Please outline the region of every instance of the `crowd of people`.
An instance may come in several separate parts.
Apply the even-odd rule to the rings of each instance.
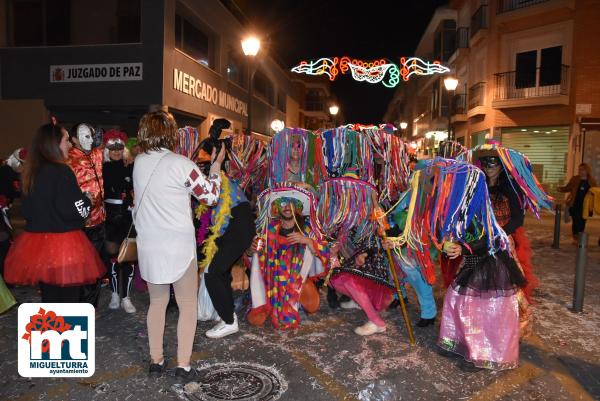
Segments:
[[[381,311],[406,302],[406,284],[414,289],[420,312],[419,329],[433,328],[440,315],[438,346],[442,355],[462,355],[464,369],[509,369],[518,365],[519,338],[527,333],[532,292],[537,283],[530,260],[531,250],[523,228],[525,210],[536,214],[551,207],[551,201],[534,177],[526,156],[495,143],[468,150],[451,141],[440,146],[440,157],[416,162],[389,125],[371,126],[351,125],[313,133],[302,129],[284,128],[267,146],[247,135],[233,143],[221,133],[231,127],[226,119],[215,119],[204,141],[193,127],[179,128],[170,112],[156,111],[142,116],[135,144],[120,130],[104,131],[101,143],[95,143],[98,132],[88,123],[75,124],[69,131],[55,123],[39,127],[29,147],[15,151],[0,168],[0,228],[2,277],[10,285],[38,286],[42,302],[87,302],[98,308],[103,280],[108,279],[111,295],[107,308],[135,313],[132,286],[137,271],[147,285],[150,300],[147,315],[151,376],[160,376],[169,364],[163,350],[166,309],[173,293],[178,307],[176,376],[186,380],[196,375],[190,360],[199,316],[207,315],[217,323],[204,334],[210,338],[221,338],[240,331],[239,319],[245,317],[252,326],[264,326],[267,321],[276,329],[296,329],[306,313],[316,313],[320,306],[320,288],[326,287],[329,308],[362,309],[368,321],[354,330],[363,337],[387,330]],[[583,229],[580,204],[589,188],[596,185],[586,164],[581,166],[579,176],[561,190],[570,191],[574,235]],[[248,275],[250,298],[245,316],[237,316],[232,287],[232,268],[243,264]],[[15,237],[6,210],[20,196],[26,225],[23,233]],[[136,235],[137,262],[123,261],[118,256],[123,239]],[[0,314],[17,302],[0,279]],[[440,277],[446,290],[441,315],[435,304],[433,285]]]

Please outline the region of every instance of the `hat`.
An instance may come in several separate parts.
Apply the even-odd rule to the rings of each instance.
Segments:
[[[257,232],[261,232],[265,229],[269,219],[280,217],[272,214],[273,210],[272,206],[278,201],[278,203],[285,202],[294,202],[295,206],[301,204],[301,215],[308,216],[312,227],[318,231],[318,227],[312,223],[319,223],[314,219],[316,208],[316,200],[314,194],[309,190],[293,185],[283,183],[281,184],[275,184],[271,187],[266,189],[258,195],[257,199],[258,209],[258,217],[256,221]]]
[[[125,144],[127,140],[127,135],[123,132],[115,129],[111,129],[106,132],[103,137],[103,141],[107,149],[112,150],[120,150],[125,148]]]

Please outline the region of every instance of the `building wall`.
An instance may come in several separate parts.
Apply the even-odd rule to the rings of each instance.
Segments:
[[[49,122],[49,115],[42,100],[5,100],[0,102],[0,115],[2,119],[2,129],[0,132],[0,159],[4,160],[15,149],[21,147],[28,147],[38,127]]]

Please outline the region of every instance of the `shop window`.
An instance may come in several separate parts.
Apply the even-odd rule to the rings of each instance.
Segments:
[[[90,0],[9,0],[6,25],[8,29],[9,44],[16,47],[27,46],[49,46],[82,45],[124,43],[136,43],[141,41],[141,0],[105,0],[101,2]]]
[[[246,67],[241,58],[240,53],[232,49],[228,53],[227,75],[229,80],[244,88],[248,87],[247,86],[247,78]]]
[[[182,15],[177,14],[175,24],[175,39],[176,47],[201,64],[211,69],[215,69],[215,62],[213,44],[213,36],[206,30],[201,28]]]
[[[254,77],[254,93],[260,97],[266,100],[269,104],[273,105],[273,89],[271,84],[268,79],[261,71],[257,71]]]

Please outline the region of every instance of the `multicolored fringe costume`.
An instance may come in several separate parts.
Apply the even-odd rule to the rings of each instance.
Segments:
[[[316,214],[316,202],[311,191],[298,187],[279,184],[264,191],[258,196],[259,214],[256,225],[262,244],[252,259],[251,277],[250,281],[252,300],[252,309],[248,315],[252,325],[256,321],[249,316],[261,315],[270,317],[273,326],[280,329],[297,328],[300,322],[299,309],[302,286],[311,277],[315,278],[324,275],[329,259],[329,248],[320,231],[313,228]],[[281,235],[282,225],[274,205],[279,199],[294,203],[296,210],[301,207],[302,221],[295,215],[295,231],[299,231],[312,240],[314,255],[307,246],[300,244],[290,244],[285,235]]]
[[[479,367],[495,369],[513,368],[518,364],[519,320],[517,293],[526,282],[508,251],[509,240],[494,216],[483,172],[476,167],[465,162],[437,158],[418,164],[411,180],[411,188],[400,201],[398,207],[408,207],[407,221],[402,234],[396,241],[407,244],[409,250],[413,250],[420,263],[426,267],[429,241],[439,249],[448,241],[460,244],[463,251],[463,261],[459,273],[446,292],[438,342],[440,347],[459,354]]]
[[[469,159],[478,166],[480,158],[492,156],[498,157],[502,164],[506,177],[496,188],[489,188],[493,208],[500,225],[506,228],[511,240],[511,251],[523,272],[527,281],[527,285],[523,290],[527,301],[531,302],[532,291],[539,285],[539,281],[533,272],[534,268],[531,259],[532,252],[530,242],[523,228],[523,212],[528,209],[538,220],[542,209],[552,210],[553,198],[546,193],[535,176],[529,159],[518,151],[495,144],[488,144],[475,147],[469,153]]]
[[[329,283],[336,291],[349,297],[355,301],[366,314],[369,320],[379,326],[386,326],[378,312],[386,309],[393,300],[395,289],[390,272],[390,267],[385,252],[382,247],[381,241],[377,236],[373,238],[356,242],[346,248],[353,248],[350,254],[344,258],[339,268],[333,269]],[[357,264],[357,257],[363,253],[367,254],[363,265]]]
[[[314,137],[313,132],[299,128],[284,128],[283,130],[274,135],[270,143],[267,151],[268,165],[268,172],[267,181],[269,186],[280,183],[289,182],[307,182],[308,167],[313,165],[312,158],[314,154],[309,148],[309,144],[314,142]],[[290,171],[291,158],[294,147],[299,151],[298,171],[294,172]]]

